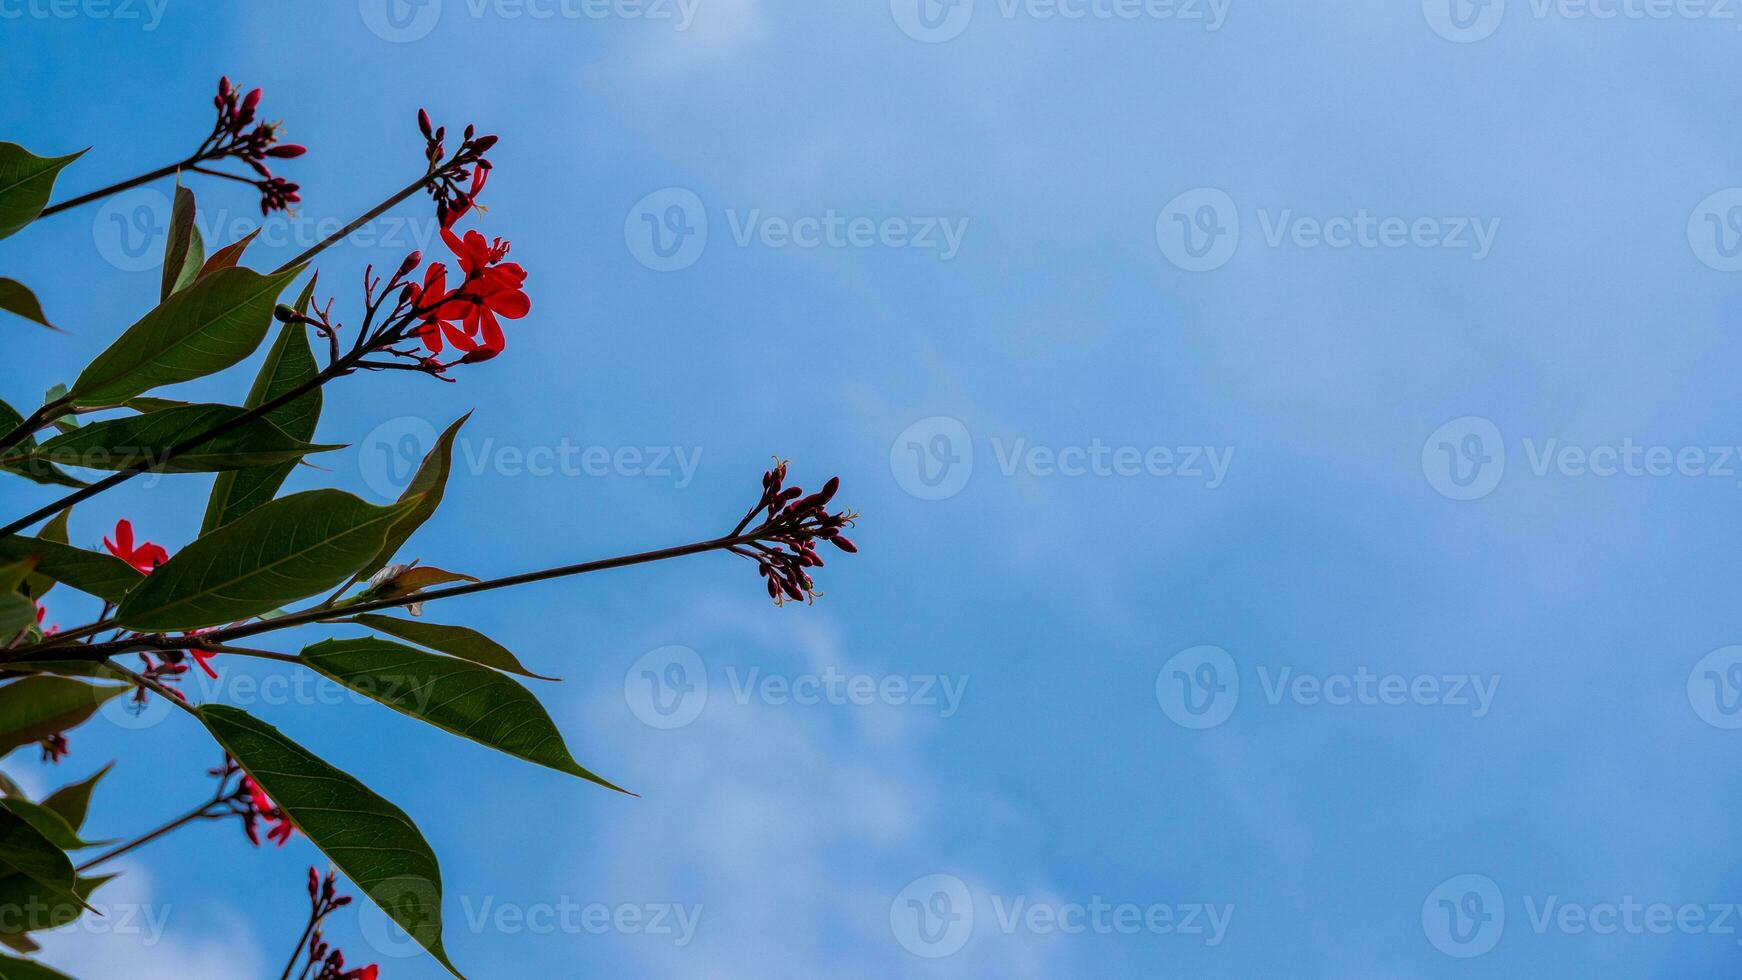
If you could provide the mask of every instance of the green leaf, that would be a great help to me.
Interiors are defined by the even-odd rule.
[[[559,679],[530,672],[513,653],[483,634],[473,629],[418,620],[408,620],[377,614],[361,614],[350,618],[352,622],[369,629],[376,630],[461,659],[509,673],[549,681]]]
[[[79,406],[107,406],[119,404],[154,388],[198,378],[224,369],[247,357],[265,337],[280,291],[302,272],[301,267],[273,275],[262,275],[241,267],[221,270],[174,294],[128,329],[81,373],[72,388],[73,403]]]
[[[37,538],[55,543],[64,544],[68,541],[68,523],[71,507],[62,510],[47,522],[38,533]],[[34,571],[25,581],[25,592],[33,598],[39,600],[56,584],[53,577]],[[40,559],[33,557],[18,560],[30,560],[34,563],[39,563]]]
[[[172,457],[168,453],[175,446],[247,415],[246,408],[212,404],[195,404],[96,422],[49,440],[33,450],[34,457],[63,465],[106,470],[123,470],[139,464],[151,464],[152,471],[174,473],[212,472],[295,462],[305,455],[343,447],[313,445],[288,435],[267,419],[257,418]]]
[[[0,980],[73,980],[73,978],[34,961],[6,956],[0,956]]]
[[[357,572],[352,581],[362,581],[386,565],[409,537],[435,512],[442,500],[451,464],[452,446],[459,430],[471,415],[469,411],[453,423],[440,435],[399,498],[403,502],[415,499],[419,501],[389,532],[378,553]]]
[[[351,880],[456,977],[460,976],[443,949],[441,911],[442,886],[439,865],[430,847],[408,816],[349,775],[329,765],[269,725],[240,710],[223,705],[205,705],[196,711],[211,733],[293,823]]]
[[[372,506],[351,495],[335,490],[314,490],[275,500],[200,538],[158,567],[122,601],[116,613],[117,624],[140,631],[188,630],[249,618],[340,584],[378,549],[389,528],[418,502],[411,501],[387,507]]]
[[[0,801],[0,805],[22,818],[58,848],[64,851],[80,849],[114,841],[98,842],[85,842],[61,815],[43,805],[20,799],[15,798]]]
[[[312,668],[347,687],[403,713],[504,753],[620,791],[618,787],[584,768],[573,759],[553,721],[534,696],[519,683],[491,669],[373,637],[350,640],[327,640],[304,649],[300,658]]]
[[[0,539],[0,560],[21,560],[34,556],[37,560],[35,573],[108,601],[119,603],[143,577],[138,571],[119,559],[107,554],[88,551],[41,537],[33,538],[14,535]]]
[[[65,853],[26,820],[6,807],[0,807],[0,885],[0,927],[9,932],[19,933],[54,927],[76,917],[81,908],[88,908],[80,894],[79,883],[71,861]]]
[[[60,157],[37,157],[15,143],[0,142],[0,239],[10,236],[37,218],[47,203],[59,172],[68,164],[82,155],[84,151]]]
[[[195,223],[196,211],[194,195],[187,187],[179,185],[175,189],[169,228],[166,240],[162,271],[161,300],[167,300],[169,296],[191,283],[197,275],[204,261],[203,242]]]
[[[287,463],[219,474],[214,483],[200,533],[205,534],[240,517],[272,499],[297,464]],[[319,372],[303,324],[283,324],[244,403],[248,407],[260,406],[308,381]],[[317,388],[264,416],[292,439],[305,440],[313,439],[322,406],[322,392]],[[293,307],[299,312],[305,312],[316,282],[311,278]],[[245,247],[251,235],[238,244]]]
[[[85,482],[68,475],[50,463],[32,458],[26,458],[22,462],[14,463],[0,462],[0,469],[19,475],[38,483],[76,488],[85,487]],[[24,417],[8,404],[0,400],[0,434],[5,434],[24,422]],[[14,446],[0,454],[9,457],[22,454],[36,446],[34,435],[30,435]]]
[[[81,828],[86,817],[91,797],[97,784],[114,766],[110,763],[83,780],[63,787],[55,791],[42,801],[42,805],[58,813],[75,832]]]
[[[35,624],[35,603],[27,597],[15,591],[0,592],[0,640],[9,640],[21,631],[28,629]]]
[[[52,676],[30,676],[0,686],[0,755],[76,726],[89,719],[104,702],[129,690],[126,686],[100,687],[69,678]]]
[[[31,290],[16,280],[0,276],[0,309],[11,313],[58,332],[58,328],[48,321],[37,298]]]

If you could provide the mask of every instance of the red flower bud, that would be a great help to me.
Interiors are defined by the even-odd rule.
[[[249,92],[242,102],[242,108],[244,112],[252,112],[262,99],[263,93],[263,89],[257,87]]]
[[[840,549],[849,553],[857,553],[858,550],[855,544],[849,539],[838,534],[828,539]]]
[[[421,250],[413,250],[402,262],[394,278],[397,279],[404,276],[421,263]]]
[[[306,146],[299,144],[284,144],[267,149],[264,155],[275,158],[286,159],[298,157],[307,152]]]
[[[420,108],[418,111],[418,123],[421,133],[427,139],[432,138],[433,132],[430,117],[425,109]]]
[[[493,147],[498,141],[497,135],[487,135],[477,139],[471,143],[474,153],[479,154],[485,153]]]

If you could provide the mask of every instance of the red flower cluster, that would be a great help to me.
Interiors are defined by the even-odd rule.
[[[250,181],[262,194],[260,206],[263,216],[274,210],[288,210],[290,204],[300,202],[299,186],[273,174],[264,162],[267,158],[290,159],[303,155],[307,148],[299,144],[277,144],[279,123],[261,122],[248,129],[253,122],[264,90],[255,88],[243,94],[223,76],[213,101],[218,114],[213,129],[197,156],[198,160],[213,160],[231,157],[244,161],[260,178]]]
[[[168,553],[162,546],[149,542],[135,543],[133,527],[128,519],[120,519],[117,524],[114,533],[114,540],[104,536],[103,542],[108,551],[142,573],[149,573],[168,558]]]
[[[509,252],[510,244],[499,238],[488,240],[476,230],[467,231],[462,238],[446,227],[441,230],[442,239],[454,255],[463,278],[451,292],[447,289],[448,269],[442,262],[432,263],[415,295],[415,313],[421,320],[416,332],[431,354],[440,354],[445,348],[444,341],[463,353],[457,363],[475,363],[493,358],[505,348],[505,340],[498,317],[517,319],[528,314],[531,302],[522,288],[527,274],[520,264],[502,261]]]
[[[311,904],[310,920],[307,929],[308,961],[300,976],[308,976],[313,969],[313,980],[378,980],[378,965],[372,964],[348,971],[344,969],[344,958],[342,952],[325,941],[320,924],[330,913],[351,903],[352,897],[336,895],[336,874],[331,870],[323,877],[311,866],[308,873],[308,892]],[[296,958],[293,954],[292,966]]]
[[[461,147],[451,160],[446,160],[445,127],[434,127],[426,110],[419,109],[418,124],[426,143],[426,158],[434,173],[427,189],[436,203],[438,223],[443,227],[449,227],[474,206],[476,197],[483,188],[492,165],[484,156],[499,140],[495,135],[477,136],[474,126],[468,125],[463,133]],[[469,180],[469,189],[463,189]]]
[[[839,489],[839,477],[830,478],[820,491],[807,496],[800,487],[784,487],[788,462],[778,459],[774,468],[764,473],[762,495],[733,533],[735,537],[760,514],[766,513],[765,523],[752,532],[757,540],[730,548],[732,552],[756,561],[770,597],[779,605],[788,599],[806,602],[818,594],[808,570],[825,565],[816,551],[815,541],[827,540],[846,553],[857,553],[857,546],[840,531],[853,523],[857,515],[851,511],[829,512],[826,507]]]

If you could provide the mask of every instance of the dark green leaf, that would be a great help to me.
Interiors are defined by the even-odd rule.
[[[88,810],[90,800],[97,783],[112,769],[112,762],[85,779],[58,789],[42,801],[42,805],[56,812],[76,831],[82,827]]]
[[[0,469],[25,477],[37,483],[78,488],[87,485],[45,461],[28,458],[18,463],[0,463]],[[25,418],[8,404],[0,400],[0,434],[8,433],[23,422]],[[35,438],[33,434],[7,450],[0,452],[0,456],[20,455],[35,447]]]
[[[300,658],[312,668],[352,689],[412,717],[519,758],[615,789],[621,789],[576,763],[548,714],[529,691],[512,679],[496,671],[463,660],[437,655],[374,637],[350,640],[327,640],[304,649]]]
[[[117,604],[143,577],[138,571],[119,559],[107,554],[89,551],[39,537],[35,538],[15,535],[0,539],[0,560],[21,560],[33,556],[38,559],[35,572],[73,588]]]
[[[173,295],[127,330],[82,372],[72,388],[74,404],[82,406],[114,406],[159,386],[182,382],[220,371],[247,357],[261,342],[269,326],[280,291],[301,272],[301,267],[273,275],[261,275],[243,267],[221,270]]]
[[[340,584],[378,549],[390,526],[418,502],[409,501],[388,507],[374,507],[351,495],[332,490],[314,490],[275,500],[200,538],[161,565],[125,598],[116,613],[118,624],[139,631],[189,630],[249,618]]]
[[[62,850],[74,850],[109,842],[85,842],[60,814],[46,806],[21,799],[14,798],[0,801],[0,805],[22,818],[58,848]]]
[[[87,907],[81,895],[74,867],[66,854],[26,820],[6,807],[0,807],[0,880],[0,926],[8,932],[29,932],[62,924]]]
[[[0,956],[0,980],[73,980],[73,978],[34,961],[5,956]]]
[[[197,275],[204,261],[203,243],[195,223],[196,211],[194,195],[187,187],[178,185],[175,190],[163,261],[161,299],[166,300],[170,295],[191,283]]]
[[[33,292],[21,283],[10,278],[0,277],[0,309],[54,330],[59,329],[47,320],[40,304]]]
[[[473,629],[418,620],[409,620],[377,614],[360,614],[350,620],[363,627],[386,633],[458,658],[506,672],[553,682],[559,679],[530,672],[513,653],[483,634]]]
[[[362,581],[386,565],[409,537],[436,511],[444,495],[446,482],[451,466],[452,446],[459,430],[470,416],[469,412],[453,423],[442,433],[399,498],[401,502],[415,499],[419,501],[389,532],[377,554],[358,571],[353,581]]]
[[[60,157],[37,157],[15,143],[0,142],[0,239],[10,236],[37,218],[48,202],[56,177],[65,166],[82,155],[84,151]]]
[[[205,534],[238,518],[272,499],[297,463],[287,463],[219,474],[213,486],[200,533]],[[264,404],[314,377],[319,371],[309,344],[305,325],[284,323],[265,360],[244,405],[250,408]],[[322,405],[322,392],[317,388],[264,416],[291,438],[307,441],[314,437]],[[315,283],[311,277],[294,306],[298,312],[306,311]],[[246,245],[253,235],[238,244]]]
[[[0,755],[83,723],[106,701],[127,691],[125,686],[99,687],[70,678],[51,676],[31,676],[12,681],[0,687]]]
[[[197,404],[96,422],[47,441],[34,450],[34,456],[62,465],[118,471],[138,465],[163,461],[150,467],[153,471],[173,473],[211,472],[295,462],[308,453],[328,451],[342,447],[313,445],[292,437],[265,418],[256,418],[184,452],[169,456],[170,448],[247,415],[247,410],[236,406]]]
[[[71,507],[60,511],[44,525],[37,535],[39,539],[64,545],[68,540],[68,523]],[[24,591],[34,599],[40,600],[55,584],[54,577],[38,572],[33,572],[26,580]],[[40,559],[33,556],[29,560],[39,563]]]
[[[7,591],[0,594],[0,640],[9,640],[21,631],[28,629],[35,624],[35,615],[36,607],[33,601],[17,591]]]
[[[421,833],[403,812],[345,773],[329,765],[269,725],[236,708],[208,704],[197,711],[213,735],[293,823],[347,876],[454,975],[459,976],[442,946],[441,883],[439,864]]]

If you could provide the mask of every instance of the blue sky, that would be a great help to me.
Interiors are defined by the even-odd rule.
[[[404,457],[474,407],[446,504],[406,553],[483,576],[695,540],[731,527],[772,453],[791,458],[798,483],[841,475],[863,553],[827,566],[816,606],[771,609],[743,563],[711,556],[430,606],[428,617],[482,628],[564,683],[539,690],[581,762],[643,795],[630,800],[455,740],[376,706],[235,686],[270,671],[227,662],[219,698],[246,705],[405,808],[443,858],[450,950],[472,976],[1733,976],[1738,959],[1737,749],[1739,436],[1731,413],[1742,200],[1735,5],[1403,4],[773,3],[348,3],[257,9],[0,1],[0,136],[48,154],[95,146],[62,180],[69,194],[178,158],[204,134],[216,76],[266,86],[266,111],[312,152],[283,168],[304,186],[299,219],[271,222],[251,261],[267,268],[403,184],[419,161],[413,111],[502,134],[481,229],[511,238],[534,304],[502,357],[443,385],[393,374],[330,387],[319,441],[350,444],[292,483],[390,497]],[[49,959],[85,976],[274,976],[301,922],[307,841],[256,853],[226,825],[196,828],[138,854],[104,899],[163,914],[160,937],[71,931],[50,941]],[[66,338],[16,329],[4,398],[22,406],[75,370],[153,302],[160,187],[47,220],[0,247],[1,268],[35,286]],[[53,771],[23,753],[6,770],[42,790],[118,758],[92,832],[123,837],[196,801],[216,752],[185,718],[105,716],[74,734],[73,756]],[[74,515],[75,540],[91,545],[122,515],[174,550],[196,533],[206,480],[186,475],[100,497]],[[350,310],[363,264],[392,265],[433,231],[421,203],[320,259],[322,293]],[[331,938],[390,978],[440,976],[364,912],[332,921]],[[256,225],[247,194],[196,183],[209,235]],[[240,400],[249,369],[186,386],[191,398]],[[50,615],[69,626],[93,611],[57,594]],[[48,498],[7,483],[8,512]]]

